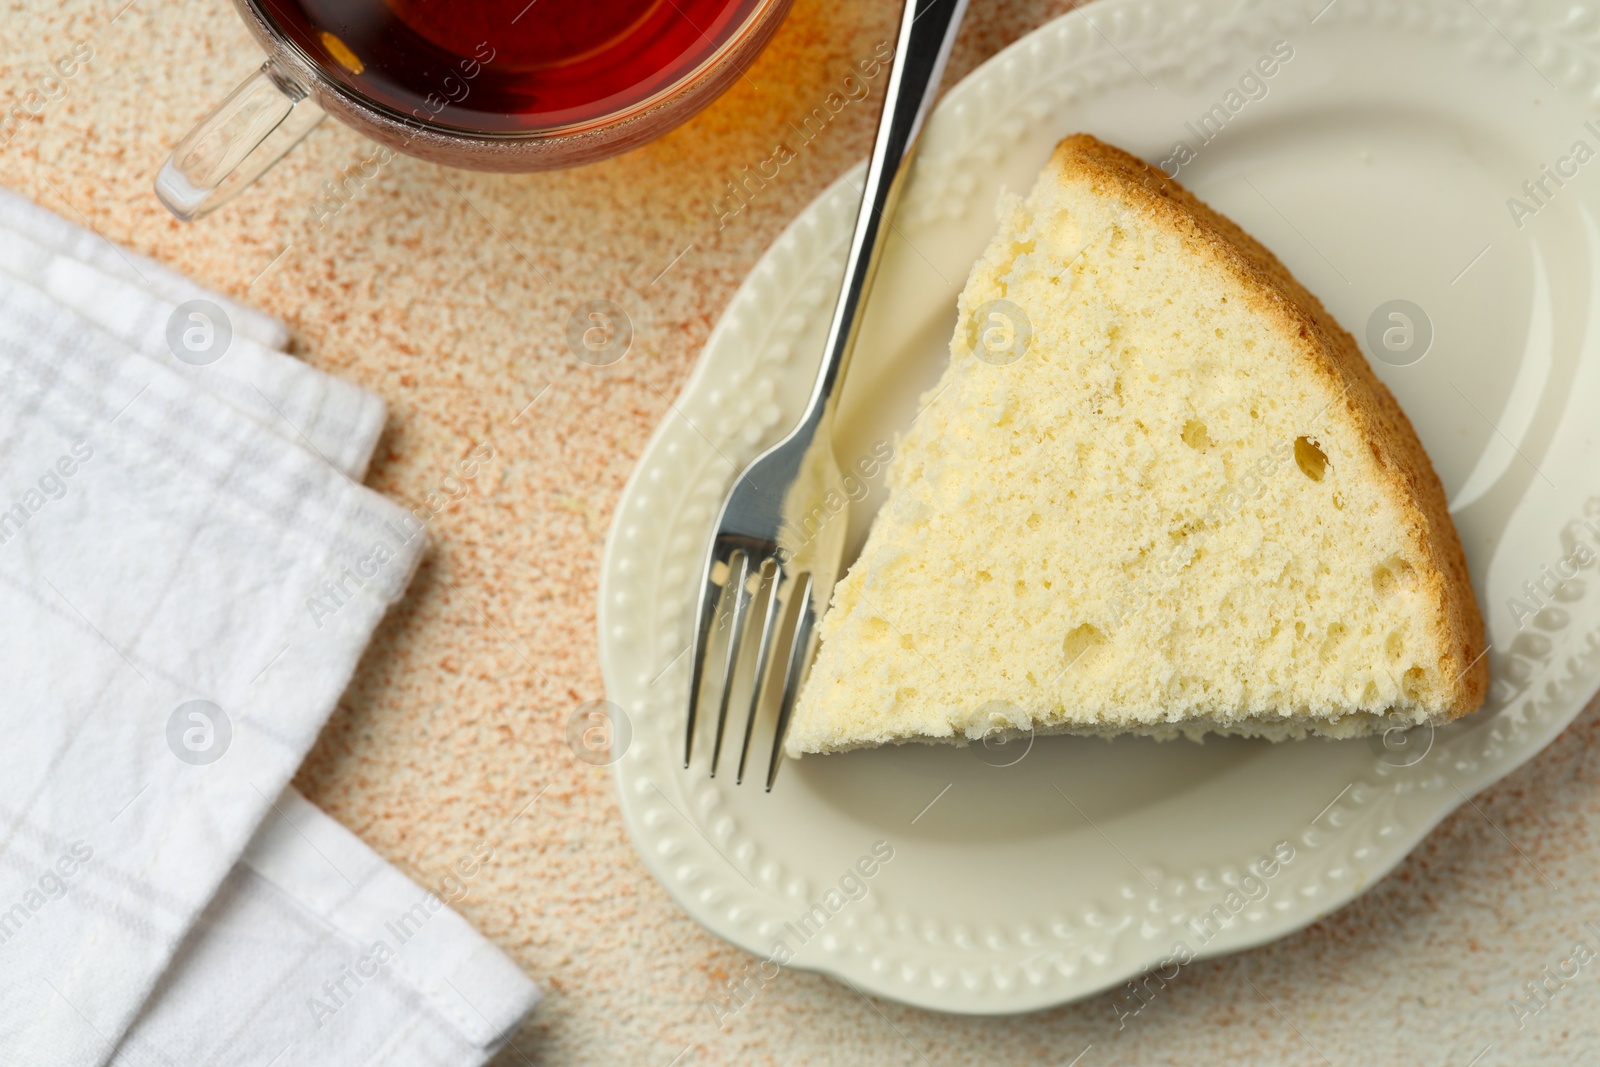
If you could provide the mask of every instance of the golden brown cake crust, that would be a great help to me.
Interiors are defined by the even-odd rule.
[[[1454,680],[1440,701],[1450,719],[1475,711],[1484,700],[1488,684],[1484,627],[1459,538],[1449,515],[1444,490],[1411,424],[1387,387],[1376,377],[1353,338],[1265,247],[1155,167],[1088,134],[1076,134],[1061,141],[1049,162],[1066,179],[1086,181],[1101,194],[1143,212],[1192,243],[1197,251],[1237,274],[1261,314],[1286,324],[1286,336],[1299,336],[1306,361],[1331,384],[1338,400],[1371,448],[1394,499],[1408,519],[1408,535],[1422,564],[1417,570],[1436,604],[1435,621],[1446,653],[1439,665],[1441,677]]]

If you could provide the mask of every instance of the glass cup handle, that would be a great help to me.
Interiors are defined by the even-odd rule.
[[[187,222],[213,211],[257,178],[303,138],[325,117],[325,112],[309,96],[307,90],[274,59],[269,59],[215,108],[177,146],[155,179],[155,190],[160,200],[177,219]]]

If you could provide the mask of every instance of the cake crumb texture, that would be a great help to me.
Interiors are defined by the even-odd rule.
[[[961,294],[949,366],[895,452],[887,501],[821,624],[821,646],[787,741],[792,755],[912,740],[963,742],[995,732],[1351,737],[1391,725],[1449,721],[1478,707],[1487,687],[1483,626],[1440,483],[1409,422],[1349,335],[1267,250],[1156,169],[1083,133],[1061,142],[1027,199],[1002,200],[1000,226]]]

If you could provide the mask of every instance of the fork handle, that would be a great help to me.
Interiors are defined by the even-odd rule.
[[[821,366],[799,432],[815,431],[847,363],[857,335],[863,305],[878,265],[894,208],[909,168],[903,165],[911,153],[937,90],[968,0],[921,0],[906,0],[883,110],[867,169],[862,199]]]

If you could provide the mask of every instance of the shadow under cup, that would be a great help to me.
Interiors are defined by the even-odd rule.
[[[265,171],[328,113],[399,152],[455,167],[494,171],[535,171],[581,165],[632,149],[682,123],[718,96],[758,54],[780,22],[791,0],[411,0],[235,0],[236,7],[271,58],[183,140],[156,180],[157,194],[177,217],[190,220],[213,210]]]

